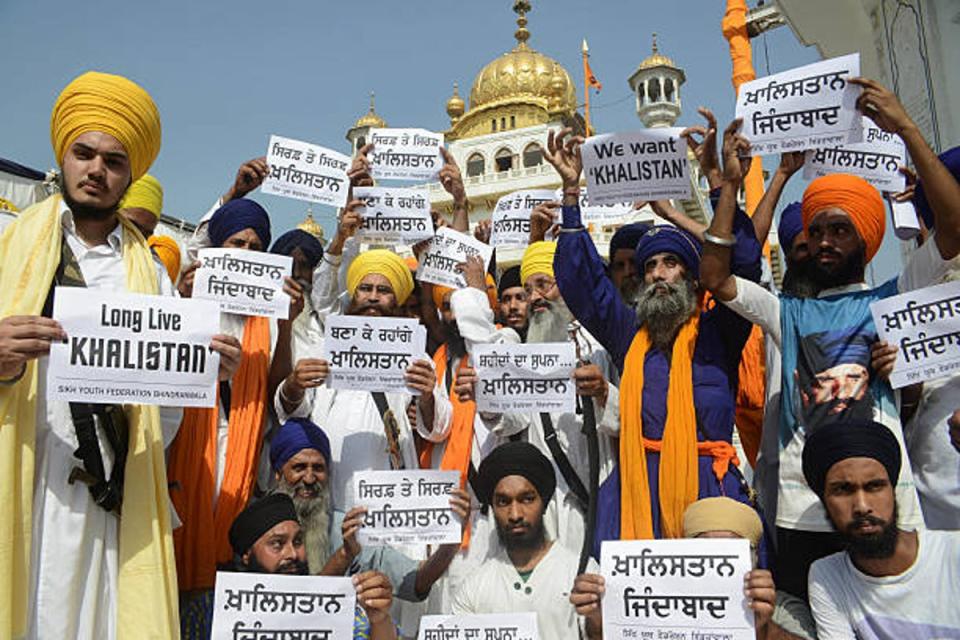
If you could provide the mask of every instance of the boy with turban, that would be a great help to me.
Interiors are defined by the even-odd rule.
[[[727,128],[724,140],[725,178],[720,202],[708,233],[719,240],[706,246],[704,258],[704,279],[713,294],[728,307],[762,326],[783,352],[779,430],[779,490],[776,522],[779,552],[775,571],[778,587],[802,601],[806,599],[806,574],[812,561],[840,548],[841,542],[830,527],[820,502],[805,481],[800,462],[805,440],[818,430],[862,415],[864,399],[869,397],[867,413],[903,443],[894,390],[871,370],[865,355],[866,345],[876,341],[876,329],[868,306],[874,301],[938,282],[949,270],[957,268],[960,249],[960,214],[957,209],[960,187],[933,153],[894,95],[870,80],[854,79],[864,90],[857,105],[884,130],[900,135],[926,184],[934,195],[937,233],[911,259],[901,275],[871,290],[864,282],[865,267],[881,246],[885,225],[885,204],[876,189],[859,177],[843,174],[828,175],[812,181],[802,196],[801,215],[812,266],[811,274],[819,290],[817,297],[778,296],[729,273],[729,250],[724,244],[731,234],[731,223],[740,176],[740,155],[748,153],[749,145],[737,133],[737,121]],[[907,530],[921,526],[922,521],[909,465],[902,468],[896,483],[900,526]],[[800,388],[801,379],[817,378],[822,382]],[[818,400],[829,410],[815,410]]]
[[[51,117],[51,143],[63,177],[62,192],[25,210],[0,239],[0,474],[0,638],[62,638],[173,637],[178,630],[176,582],[164,460],[164,431],[176,429],[181,411],[140,405],[121,407],[130,437],[108,440],[98,427],[96,447],[88,447],[82,462],[75,454],[79,445],[72,403],[48,401],[44,386],[50,342],[65,339],[61,326],[49,318],[55,274],[61,283],[97,290],[173,295],[172,285],[140,234],[128,220],[116,212],[127,187],[144,175],[160,150],[160,120],[155,104],[144,89],[123,77],[89,71],[73,80],[59,95]],[[211,347],[221,353],[221,377],[229,377],[239,357],[239,342],[227,336],[216,336]],[[103,404],[88,406],[98,420],[112,420]],[[122,477],[113,470],[113,462],[125,459]],[[72,480],[78,475],[91,483]]]

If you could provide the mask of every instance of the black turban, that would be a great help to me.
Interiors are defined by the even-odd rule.
[[[229,530],[229,541],[236,555],[243,555],[256,543],[258,539],[278,524],[287,521],[299,522],[294,504],[291,497],[285,494],[275,493],[262,498],[252,503],[236,517]]]
[[[556,478],[552,464],[534,445],[524,442],[509,442],[499,446],[483,459],[478,472],[479,498],[484,505],[491,504],[495,488],[501,479],[508,476],[516,475],[524,477],[534,485],[546,507],[556,488]]]
[[[277,238],[270,250],[271,253],[279,255],[292,256],[293,250],[299,248],[310,263],[309,265],[311,269],[315,268],[319,263],[323,256],[323,247],[320,241],[313,235],[300,229],[295,229],[285,233]]]
[[[891,484],[896,486],[901,466],[901,450],[898,442],[888,427],[878,422],[867,421],[865,422],[841,422],[821,427],[807,438],[802,455],[802,465],[803,473],[808,485],[818,496],[823,497],[827,473],[835,464],[849,458],[862,457],[874,459],[885,467]]]
[[[504,293],[507,289],[519,287],[523,286],[520,279],[520,266],[516,265],[504,271],[501,275],[498,284],[498,298],[502,297]]]
[[[643,236],[653,225],[637,222],[621,226],[615,233],[610,242],[609,249],[609,259],[612,261],[617,250],[624,249],[635,250],[640,240]]]

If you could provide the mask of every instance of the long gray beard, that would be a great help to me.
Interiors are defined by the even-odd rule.
[[[540,312],[529,311],[529,325],[527,333],[527,344],[565,342],[569,340],[569,326],[573,319],[573,315],[563,300],[550,302],[550,308]]]
[[[653,345],[661,351],[669,351],[672,342],[679,328],[690,318],[697,308],[697,299],[692,282],[687,279],[679,283],[660,282],[647,285],[639,295],[636,308],[638,323],[646,326]],[[658,295],[657,290],[664,288],[668,291],[668,295]]]
[[[303,483],[291,485],[281,475],[277,486],[276,491],[290,496],[293,500],[304,536],[305,551],[310,574],[318,575],[325,565],[331,554],[330,548],[329,530],[331,518],[330,505],[330,494],[328,485],[322,485],[317,498],[307,499],[296,497],[296,491]]]

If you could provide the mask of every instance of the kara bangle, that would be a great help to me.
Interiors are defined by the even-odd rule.
[[[735,246],[737,242],[736,238],[724,238],[717,236],[705,231],[704,234],[704,241],[708,243],[727,248]]]
[[[560,227],[558,232],[562,234],[567,234],[576,233],[587,230],[583,225],[575,227]]]
[[[563,189],[563,196],[569,196],[579,198],[581,190],[580,187],[571,187]]]
[[[290,399],[285,392],[286,381],[284,380],[281,384],[279,388],[279,393],[281,400],[291,405],[299,405],[303,400],[303,396],[298,400]]]

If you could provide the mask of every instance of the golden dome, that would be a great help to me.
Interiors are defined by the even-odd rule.
[[[456,122],[465,113],[465,101],[459,96],[458,87],[458,83],[454,82],[454,90],[453,94],[446,104],[446,111],[452,122]]]
[[[639,69],[643,70],[661,66],[666,66],[676,68],[676,65],[672,59],[659,53],[657,42],[657,36],[654,32],[653,39],[652,54],[640,63]]]
[[[353,128],[373,127],[374,128],[385,128],[389,125],[375,112],[374,101],[374,92],[371,92],[370,97],[370,106],[369,111],[357,120]]]
[[[312,208],[308,208],[306,217],[301,223],[297,225],[297,228],[310,234],[322,241],[324,238],[324,232],[321,226],[314,220],[312,213]]]
[[[476,76],[470,92],[470,109],[520,101],[531,101],[542,102],[544,107],[554,111],[575,111],[577,106],[574,85],[568,73],[553,59],[530,48],[527,44],[530,35],[526,27],[527,21],[525,15],[530,9],[530,4],[524,0],[517,0],[513,8],[519,15],[515,36],[518,42],[515,48],[487,64]]]

